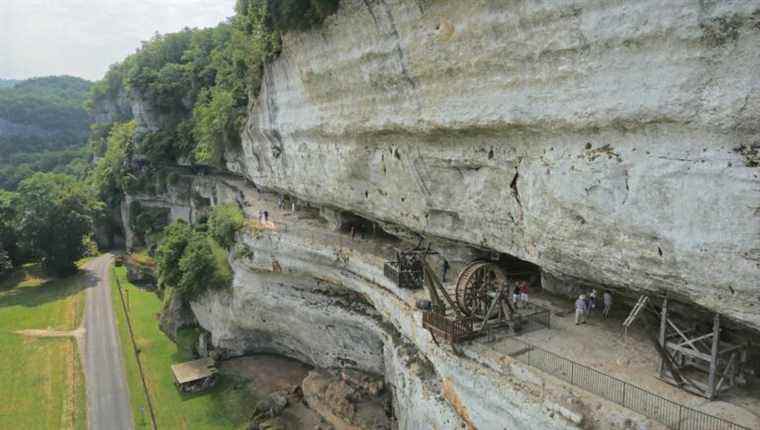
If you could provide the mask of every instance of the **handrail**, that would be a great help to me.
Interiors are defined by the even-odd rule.
[[[689,407],[665,398],[650,391],[589,367],[512,337],[510,339],[524,346],[518,352],[509,354],[515,359],[592,393],[657,421],[675,430],[750,430],[749,428]]]

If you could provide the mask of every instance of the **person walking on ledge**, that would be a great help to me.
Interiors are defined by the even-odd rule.
[[[575,324],[578,325],[586,322],[586,317],[587,305],[586,298],[585,294],[581,294],[575,303]]]

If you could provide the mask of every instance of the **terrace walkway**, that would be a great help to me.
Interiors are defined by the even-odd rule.
[[[651,392],[666,399],[751,429],[760,428],[760,387],[757,381],[751,381],[750,385],[732,391],[715,401],[710,401],[677,388],[658,379],[659,356],[640,323],[634,323],[628,331],[628,337],[624,339],[622,323],[630,309],[621,305],[615,306],[609,319],[603,319],[600,312],[593,313],[587,324],[574,325],[573,301],[535,291],[530,300],[552,310],[551,330],[538,330],[529,332],[514,339],[502,336],[495,342],[484,345],[498,353],[510,355],[528,365],[532,359],[535,368],[543,369],[545,359],[534,352],[528,358],[526,347],[537,347],[558,357],[570,360],[627,383]],[[556,364],[560,379],[571,380],[569,364]],[[603,394],[608,387],[599,387]],[[592,381],[601,385],[604,381]],[[592,380],[596,376],[586,376]],[[573,379],[580,380],[577,374]]]

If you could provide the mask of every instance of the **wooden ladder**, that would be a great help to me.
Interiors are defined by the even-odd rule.
[[[645,307],[648,301],[648,296],[643,295],[639,297],[639,298],[636,304],[633,308],[628,316],[622,324],[625,329],[625,333],[627,337],[627,330],[630,325],[635,321],[639,314]]]

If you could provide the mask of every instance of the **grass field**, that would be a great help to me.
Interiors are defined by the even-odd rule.
[[[244,428],[253,403],[252,397],[244,383],[235,380],[230,376],[222,374],[219,383],[209,392],[190,395],[180,394],[173,384],[170,365],[193,359],[190,346],[197,336],[194,330],[187,330],[180,334],[179,345],[174,343],[158,329],[158,315],[163,303],[155,293],[138,288],[127,281],[125,267],[117,267],[115,272],[128,298],[130,316],[139,350],[141,360],[159,429],[186,429],[201,430]],[[126,363],[131,405],[136,429],[150,429],[150,421],[147,404],[141,382],[136,359],[131,345],[123,308],[114,277],[111,283],[118,328]]]
[[[78,355],[76,341],[72,338],[41,338],[23,336],[15,333],[20,330],[33,329],[68,331],[77,328],[82,320],[84,301],[84,289],[93,281],[86,275],[80,275],[60,280],[49,280],[42,276],[37,266],[25,266],[0,283],[0,356],[2,360],[0,367],[0,429],[86,429],[86,405],[84,379]]]

